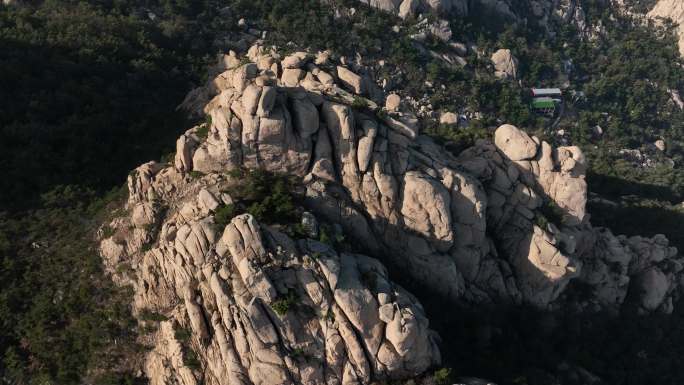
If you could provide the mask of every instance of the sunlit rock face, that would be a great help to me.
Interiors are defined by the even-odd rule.
[[[152,311],[165,316],[149,342],[153,348],[146,356],[146,373],[153,384],[351,384],[416,376],[441,361],[435,338],[419,300],[396,283],[400,278],[441,299],[475,305],[485,303],[530,304],[539,307],[619,308],[628,305],[642,311],[670,312],[679,292],[682,262],[663,235],[651,238],[614,236],[609,230],[590,227],[587,212],[586,159],[578,147],[555,147],[507,123],[496,129],[492,141],[483,140],[455,155],[420,133],[419,120],[394,97],[387,103],[370,76],[329,58],[298,52],[284,58],[257,43],[242,61],[233,56],[222,58],[220,75],[190,95],[183,105],[211,117],[210,123],[191,128],[178,139],[175,159],[169,164],[150,162],[138,167],[128,178],[129,196],[125,214],[108,224],[114,234],[102,240],[101,251],[106,264],[118,280],[134,287],[136,312]],[[294,176],[302,191],[307,227],[318,221],[336,224],[362,254],[345,252],[306,236],[292,237],[247,215],[234,216],[227,223],[216,220],[218,209],[233,202],[228,189],[242,182],[231,170],[258,169]],[[566,295],[573,280],[591,289],[580,302]],[[391,277],[385,265],[401,273],[401,277]]]
[[[655,20],[662,19],[671,19],[675,24],[679,24],[678,30],[679,40],[679,49],[681,54],[684,55],[684,30],[681,26],[684,22],[684,3],[677,0],[659,0],[651,11],[646,15],[650,18]]]

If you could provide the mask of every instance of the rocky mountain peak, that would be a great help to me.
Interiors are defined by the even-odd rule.
[[[111,222],[115,234],[102,240],[101,252],[112,271],[123,265],[131,268],[117,278],[134,286],[136,311],[155,311],[166,318],[151,338],[152,350],[147,354],[145,368],[152,384],[178,383],[239,384],[348,384],[415,376],[441,361],[436,336],[418,299],[395,282],[410,282],[447,301],[471,304],[495,303],[528,304],[543,308],[631,308],[644,312],[671,312],[680,291],[682,260],[662,235],[651,238],[615,236],[607,229],[591,227],[587,210],[586,160],[578,146],[556,147],[509,124],[499,126],[492,141],[483,140],[455,155],[420,132],[419,119],[393,95],[386,98],[367,74],[327,53],[295,52],[284,56],[258,42],[241,59],[235,52],[221,57],[217,77],[188,96],[183,106],[211,117],[207,122],[192,128],[179,137],[173,163],[150,162],[139,167],[128,177],[128,214]],[[294,176],[301,200],[299,214],[304,232],[287,235],[284,228],[259,222],[250,214],[232,215],[236,196],[232,191],[244,183],[249,170]],[[349,251],[322,236],[318,225],[325,224],[364,253]],[[591,288],[583,299],[568,295],[571,281]],[[403,274],[393,278],[385,266]]]

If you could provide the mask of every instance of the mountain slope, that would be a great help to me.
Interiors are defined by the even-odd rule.
[[[564,307],[671,313],[680,294],[682,261],[665,237],[614,237],[609,230],[591,227],[586,214],[585,159],[578,147],[554,147],[508,124],[497,128],[493,143],[483,140],[454,156],[421,133],[411,109],[391,101],[383,108],[363,96],[373,94],[374,84],[326,54],[295,53],[284,57],[257,42],[247,51],[248,63],[232,53],[219,60],[223,71],[204,88],[192,92],[187,106],[202,106],[211,120],[189,130],[178,139],[174,164],[146,163],[129,176],[128,214],[108,224],[115,231],[100,244],[106,263],[121,281],[134,284],[136,311],[160,312],[161,326],[150,338],[153,348],[146,361],[146,372],[153,383],[167,383],[171,377],[183,383],[234,381],[247,383],[314,382],[368,383],[372,379],[415,376],[439,360],[421,309],[413,297],[389,282],[385,268],[369,258],[336,252],[311,237],[378,257],[401,281],[450,303],[484,304],[489,303],[529,304],[544,310]],[[326,330],[337,330],[343,338],[342,353],[329,355]],[[280,187],[269,173],[293,175],[290,188]],[[275,228],[258,226],[253,216],[279,223]],[[181,338],[172,332],[173,324],[190,331]],[[570,282],[591,288],[579,295]],[[290,232],[302,240],[294,242],[282,232]],[[312,319],[305,316],[303,308],[313,309]],[[267,213],[290,207],[276,216]],[[300,192],[289,199],[285,191]],[[335,317],[326,319],[330,307]],[[301,351],[311,359],[300,360]]]

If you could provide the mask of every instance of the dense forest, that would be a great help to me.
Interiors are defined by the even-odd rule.
[[[671,103],[668,90],[682,90],[684,76],[671,25],[641,24],[624,15],[614,15],[599,1],[583,0],[589,22],[606,26],[598,39],[577,39],[578,31],[569,25],[556,25],[553,38],[535,26],[512,24],[475,14],[449,20],[455,39],[476,44],[485,55],[470,52],[465,68],[453,68],[426,54],[410,39],[411,24],[348,0],[331,1],[219,0],[47,0],[0,8],[0,169],[4,170],[0,190],[0,382],[23,384],[128,384],[141,381],[126,362],[146,348],[136,343],[136,335],[144,332],[129,314],[130,293],[107,280],[93,242],[98,226],[126,195],[124,182],[129,171],[141,163],[171,152],[177,135],[192,124],[177,108],[187,91],[206,80],[206,67],[215,61],[215,55],[231,47],[224,39],[243,17],[268,32],[267,41],[283,48],[333,49],[337,54],[387,60],[386,72],[406,95],[429,95],[434,110],[481,112],[483,117],[461,131],[424,121],[426,131],[456,150],[487,135],[501,122],[512,122],[550,141],[560,141],[556,134],[545,129],[548,123],[528,109],[528,89],[532,86],[553,86],[562,79],[587,98],[569,104],[565,121],[566,140],[583,147],[592,162],[588,181],[593,192],[617,204],[591,204],[592,223],[609,226],[619,233],[649,235],[662,232],[684,250],[684,222],[679,204],[684,198],[684,153],[679,139],[684,133],[684,113]],[[640,317],[611,318],[600,315],[572,316],[540,314],[528,309],[499,310],[453,317],[431,314],[444,338],[455,346],[446,352],[447,363],[459,374],[484,376],[503,383],[547,383],[546,373],[566,358],[590,370],[610,383],[643,384],[656,377],[670,384],[679,379],[683,315]],[[520,83],[499,81],[493,76],[487,56],[502,46],[511,49],[520,62]],[[623,158],[620,149],[640,149],[655,161],[646,167]],[[651,148],[650,144],[661,137],[669,143],[664,154]],[[541,341],[533,331],[545,328],[549,316],[556,320]],[[484,326],[496,331],[495,336],[483,342],[479,337]],[[355,6],[354,14],[336,15],[336,6]],[[566,73],[560,63],[571,59],[574,71]],[[435,50],[445,49],[437,40],[423,43]],[[605,131],[600,138],[593,133],[596,125]],[[662,372],[671,373],[672,378],[657,377]],[[402,25],[400,32],[392,32],[393,25]],[[439,304],[427,304],[429,309],[439,309]]]
[[[130,292],[106,280],[93,238],[98,225],[127,192],[123,186],[127,173],[141,163],[171,151],[177,135],[189,125],[176,107],[193,84],[199,83],[209,61],[220,48],[212,45],[216,30],[226,27],[215,17],[217,4],[179,1],[47,1],[25,6],[0,7],[0,168],[5,172],[1,183],[0,211],[0,383],[75,384],[85,380],[103,384],[131,383],[133,376],[124,369],[142,348],[134,342],[139,328],[130,313]],[[158,13],[154,22],[151,9]]]

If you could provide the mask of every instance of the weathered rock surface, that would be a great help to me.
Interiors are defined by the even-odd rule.
[[[458,125],[459,119],[458,115],[452,112],[446,112],[440,115],[440,124],[448,125],[453,126]]]
[[[521,3],[510,0],[361,0],[371,6],[397,15],[403,19],[417,17],[421,14],[430,13],[441,15],[452,15],[464,17],[470,15],[477,15],[481,17],[493,17],[510,22],[535,23],[544,28],[548,28],[551,21],[574,25],[581,36],[586,36],[591,34],[581,2],[577,0],[532,0]],[[451,32],[447,26],[441,22],[434,25],[438,28],[432,33],[445,41],[450,40]],[[671,13],[672,4],[678,3],[678,0],[660,0],[668,5],[663,5],[661,13]]]
[[[126,218],[116,221],[118,234],[103,241],[102,250],[109,263],[119,263],[124,259],[134,267],[135,309],[163,314],[170,318],[162,323],[154,336],[154,349],[147,355],[146,370],[152,384],[277,384],[290,383],[313,384],[338,384],[368,383],[371,379],[398,378],[417,375],[440,361],[434,333],[430,330],[422,307],[412,295],[390,281],[386,270],[379,261],[362,255],[338,253],[328,245],[312,240],[293,240],[274,229],[260,225],[248,214],[235,217],[224,229],[216,226],[212,211],[205,202],[217,202],[215,187],[201,188],[181,183],[183,194],[175,196],[166,218],[155,222],[161,229],[156,240],[140,234],[127,234]],[[194,351],[201,363],[201,371],[187,366],[189,350]],[[187,330],[191,336],[180,339],[178,330]]]
[[[655,5],[653,9],[648,13],[647,17],[654,19],[662,18],[667,19],[671,19],[675,24],[679,24],[678,30],[679,42],[679,49],[681,54],[684,55],[684,28],[682,28],[682,24],[684,24],[684,2],[677,0],[659,0]]]
[[[270,66],[247,64],[226,70],[210,83],[213,90],[193,93],[212,96],[203,110],[212,117],[206,138],[197,134],[200,126],[187,131],[178,141],[174,165],[151,162],[141,166],[128,178],[130,216],[112,221],[115,235],[102,241],[101,252],[111,270],[123,263],[131,265],[136,310],[148,309],[168,315],[156,334],[146,367],[152,383],[265,384],[348,384],[415,375],[439,361],[439,353],[419,302],[391,280],[382,264],[371,257],[338,252],[321,243],[306,239],[294,240],[246,215],[235,217],[224,229],[215,225],[214,210],[231,200],[220,187],[232,181],[226,171],[238,168],[259,168],[298,176],[305,191],[307,233],[312,234],[318,220],[338,224],[353,243],[444,299],[473,303],[525,303],[544,308],[563,307],[571,297],[566,295],[573,280],[593,289],[579,307],[633,307],[640,311],[671,312],[681,290],[683,261],[662,235],[651,238],[615,236],[607,229],[592,228],[586,214],[586,160],[578,147],[554,147],[509,124],[497,128],[493,141],[482,140],[458,154],[452,154],[419,132],[419,123],[409,111],[385,111],[377,117],[350,107],[355,99],[326,73],[340,74],[340,67],[329,58],[320,67],[301,64],[309,55],[289,59],[286,70],[299,71],[296,77],[270,69],[278,62],[260,46],[250,49],[250,61],[263,62],[269,56]],[[189,348],[197,353],[202,370],[191,369],[183,362]],[[190,341],[177,341],[173,328],[191,329]],[[354,90],[356,79],[348,76],[345,86]],[[286,302],[288,311],[275,312]]]
[[[510,50],[506,49],[500,49],[492,54],[491,59],[495,69],[495,76],[502,79],[517,79],[518,63],[517,59],[513,56]]]

